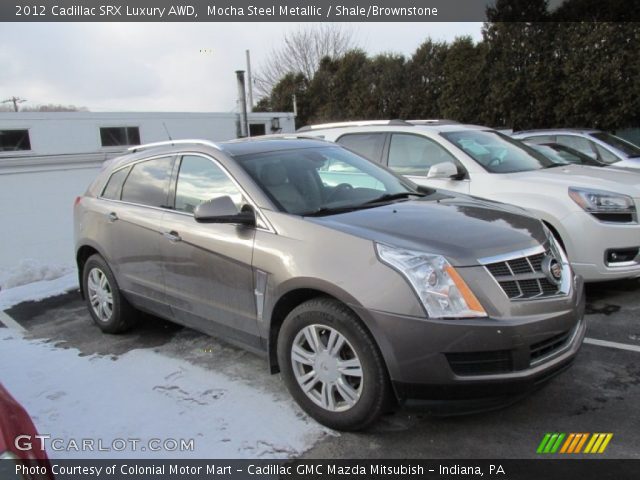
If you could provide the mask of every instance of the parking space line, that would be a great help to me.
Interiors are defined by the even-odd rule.
[[[590,338],[584,338],[584,343],[599,346],[618,349],[623,350],[632,351],[640,353],[640,346],[602,340]]]
[[[27,330],[23,327],[17,322],[7,314],[4,311],[0,310],[0,322],[4,324],[7,327],[16,330],[20,332],[24,332]]]

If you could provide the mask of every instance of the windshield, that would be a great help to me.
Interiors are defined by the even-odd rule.
[[[441,133],[441,135],[461,149],[487,170],[492,173],[509,173],[527,171],[553,167],[558,165],[539,152],[519,141],[510,138],[495,131],[468,130],[455,132]]]
[[[238,162],[282,211],[299,215],[327,214],[342,212],[359,208],[369,208],[381,203],[400,200],[414,195],[421,196],[409,182],[370,161],[363,158],[352,152],[337,146],[299,149],[242,155],[235,158]]]
[[[633,144],[614,135],[604,132],[597,132],[595,133],[590,133],[590,137],[591,136],[619,150],[629,157],[640,157],[640,147]]]

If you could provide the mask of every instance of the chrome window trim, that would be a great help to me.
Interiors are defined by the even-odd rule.
[[[101,200],[148,208],[161,211],[193,217],[193,214],[172,209],[158,207],[120,200],[104,198],[102,194],[113,174],[122,169],[132,167],[139,163],[159,158],[174,157],[182,157],[186,155],[200,156],[211,161],[222,170],[222,171],[232,182],[239,190],[243,196],[252,207],[256,213],[258,222],[255,229],[277,234],[275,229],[262,212],[262,211],[239,183],[219,161],[210,155],[199,152],[182,151],[184,152],[175,152],[155,155],[137,160],[118,167],[112,170],[101,189],[101,193],[97,198]],[[259,226],[260,221],[264,226]]]

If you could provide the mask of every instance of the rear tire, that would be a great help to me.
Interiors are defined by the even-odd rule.
[[[386,367],[376,344],[357,316],[343,304],[335,300],[321,297],[303,303],[290,312],[284,321],[278,336],[278,360],[284,381],[291,394],[304,411],[320,423],[335,430],[352,431],[364,429],[374,423],[390,406],[392,395]]]
[[[83,288],[86,303],[92,318],[101,330],[106,333],[122,333],[132,328],[136,322],[135,310],[121,294],[113,272],[100,254],[95,254],[88,258],[83,267]]]

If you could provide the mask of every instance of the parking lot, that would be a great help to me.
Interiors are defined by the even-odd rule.
[[[315,434],[302,450],[273,451],[276,455],[315,458],[535,458],[537,446],[546,432],[612,432],[613,436],[603,458],[639,458],[640,432],[637,410],[640,399],[640,327],[637,316],[640,309],[640,280],[624,281],[589,285],[587,289],[587,339],[574,365],[539,391],[511,406],[495,411],[452,417],[436,417],[414,408],[387,415],[370,431],[354,434],[335,434],[324,430],[308,419],[297,428],[307,429]],[[194,365],[269,394],[272,400],[294,410],[296,419],[304,416],[289,398],[279,377],[268,375],[265,361],[258,357],[189,329],[180,327],[149,316],[144,316],[140,325],[131,333],[117,336],[103,335],[93,324],[78,291],[36,302],[23,303],[8,309],[3,317],[8,329],[23,328],[26,339],[42,339],[59,349],[77,349],[79,356],[102,357],[115,360],[132,351],[150,351],[165,358],[179,359]],[[166,385],[165,392],[185,397],[186,393]],[[11,368],[20,370],[20,361],[16,359]],[[202,418],[204,425],[210,419]]]

